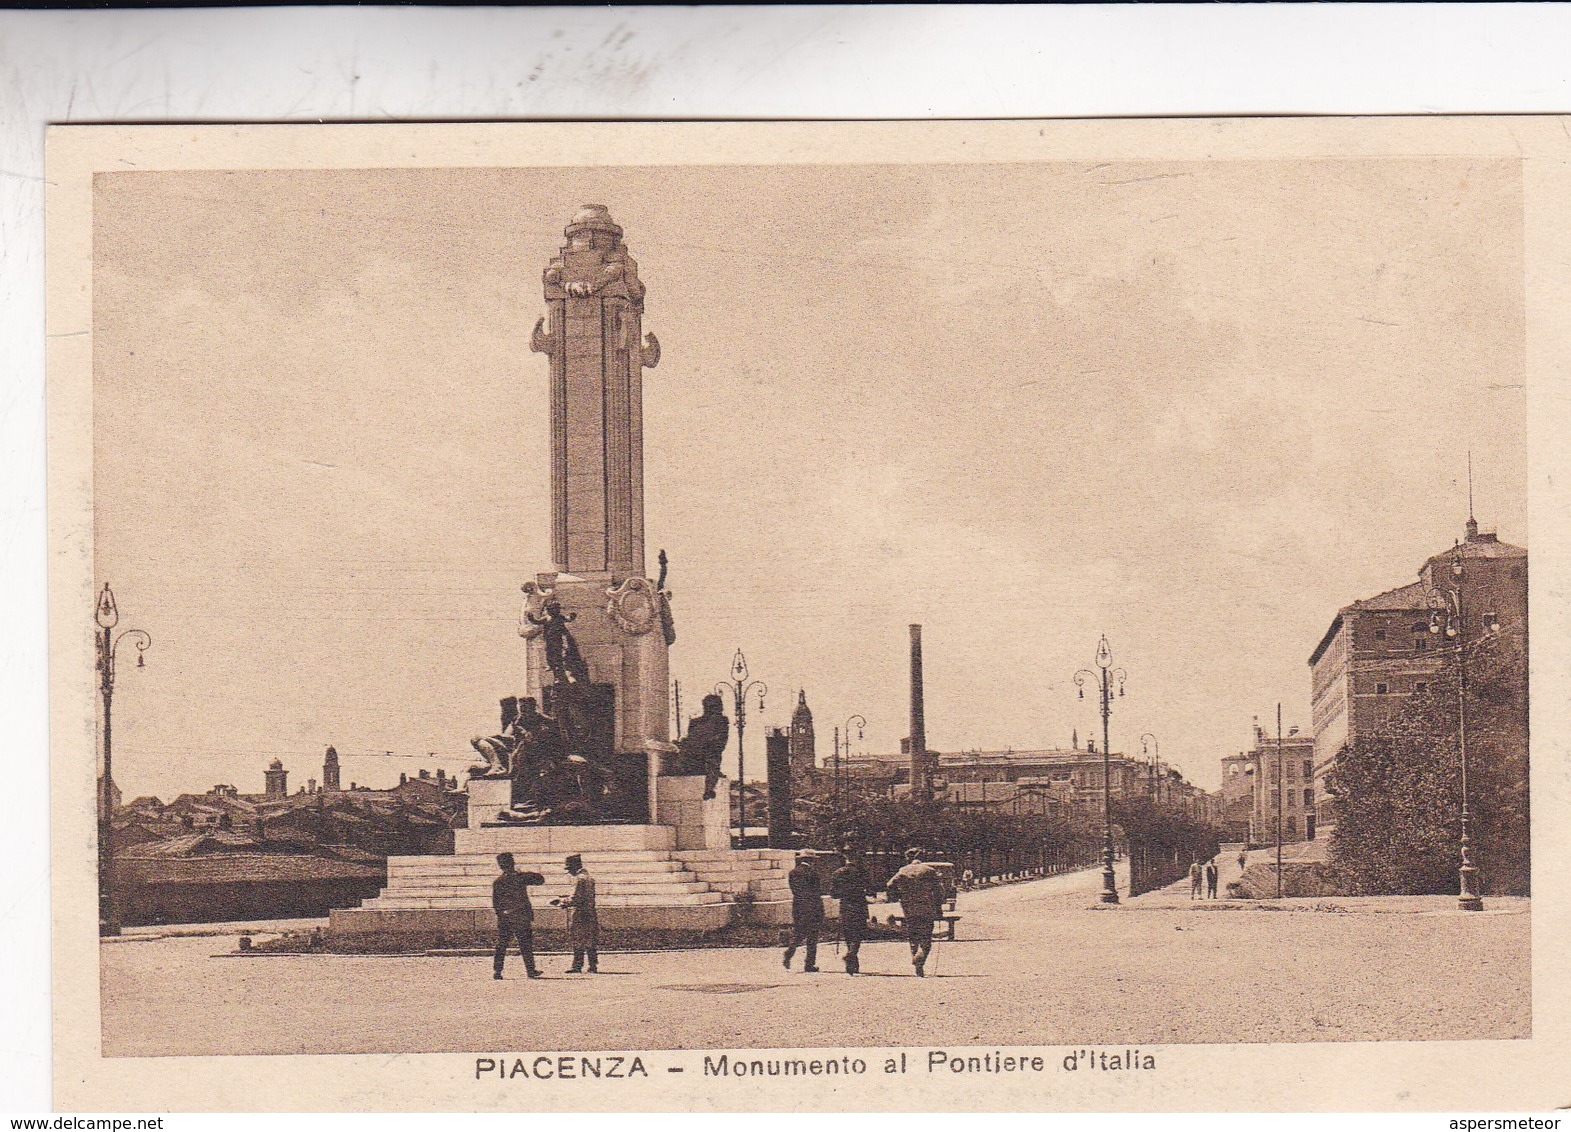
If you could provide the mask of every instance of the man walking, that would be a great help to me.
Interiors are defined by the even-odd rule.
[[[859,950],[867,929],[868,919],[869,884],[860,852],[848,847],[844,852],[845,863],[831,877],[831,895],[837,900],[840,928],[845,947],[844,964],[848,975],[859,975]]]
[[[800,851],[796,857],[796,865],[787,876],[792,896],[793,933],[791,942],[784,952],[783,965],[788,970],[797,949],[805,944],[806,950],[804,972],[818,972],[816,961],[818,940],[823,921],[822,882],[812,863],[812,854],[808,851]]]
[[[494,979],[502,979],[506,951],[511,941],[516,938],[529,978],[540,978],[534,958],[532,929],[533,911],[528,892],[529,887],[544,884],[545,878],[537,872],[520,872],[515,870],[515,860],[512,854],[504,852],[496,857],[501,874],[493,883],[493,908],[498,918],[498,933],[494,956]]]
[[[1198,899],[1202,891],[1203,873],[1202,866],[1196,858],[1192,863],[1189,870],[1189,877],[1191,885],[1190,896],[1191,900]]]
[[[565,869],[574,879],[573,891],[566,901],[556,901],[568,909],[568,941],[573,950],[572,965],[567,969],[570,974],[584,971],[587,958],[587,973],[597,973],[598,961],[599,926],[597,913],[595,881],[584,866],[581,855],[573,854],[566,857]]]
[[[942,915],[943,895],[942,883],[937,871],[923,862],[921,850],[913,848],[906,852],[907,863],[885,884],[889,897],[900,902],[916,977],[925,977],[925,964],[931,951],[935,921]]]
[[[1216,899],[1218,895],[1219,870],[1216,862],[1213,857],[1205,866],[1205,878],[1207,895],[1207,899]]]

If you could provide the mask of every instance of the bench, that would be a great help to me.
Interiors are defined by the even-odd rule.
[[[956,926],[961,917],[960,915],[952,912],[947,912],[935,921],[935,925],[940,922],[947,926],[941,934],[935,930],[935,939],[956,940]],[[887,922],[893,927],[904,928],[904,918],[900,916],[891,916]]]

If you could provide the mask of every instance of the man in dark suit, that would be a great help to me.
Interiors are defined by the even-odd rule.
[[[502,874],[493,882],[493,908],[498,918],[498,933],[494,956],[494,979],[502,980],[505,955],[510,942],[516,938],[529,978],[541,977],[535,963],[532,932],[533,910],[528,891],[529,887],[545,884],[545,878],[540,873],[516,871],[513,854],[504,852],[496,857]]]
[[[783,964],[788,970],[797,949],[805,944],[806,952],[804,972],[817,972],[816,959],[818,941],[823,922],[823,886],[809,851],[798,852],[795,868],[787,875],[792,895],[793,929],[792,941],[784,953]]]
[[[838,911],[841,933],[845,944],[844,961],[846,973],[853,976],[859,974],[859,950],[867,929],[869,896],[871,888],[860,853],[851,847],[844,850],[845,864],[832,875],[831,882],[831,894],[838,902]]]

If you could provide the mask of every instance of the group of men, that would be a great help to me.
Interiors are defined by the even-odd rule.
[[[905,865],[883,884],[891,900],[899,901],[916,977],[923,977],[931,953],[935,922],[943,917],[945,896],[939,872],[923,861],[920,849],[909,849]],[[496,857],[501,873],[493,883],[492,905],[499,922],[494,956],[494,979],[502,979],[507,951],[516,942],[530,979],[543,977],[536,964],[533,942],[534,911],[528,889],[546,883],[542,873],[518,870],[513,854],[503,852]],[[846,974],[860,974],[860,947],[867,933],[870,900],[876,893],[860,854],[848,849],[843,853],[844,864],[831,875],[828,895],[837,900]],[[817,949],[825,918],[823,880],[814,863],[817,853],[801,851],[788,877],[793,907],[792,939],[784,954],[784,965],[788,970],[797,951],[805,947],[805,972],[817,972]],[[599,926],[595,882],[577,853],[565,858],[565,870],[575,879],[570,897],[552,899],[551,904],[568,909],[568,941],[574,955],[567,973],[598,973]]]
[[[944,891],[938,871],[922,860],[922,851],[914,848],[906,851],[906,864],[884,883],[890,899],[901,904],[903,925],[909,942],[915,975],[923,978],[932,946],[935,921],[943,917]],[[792,895],[793,915],[792,938],[784,953],[783,964],[788,970],[798,950],[805,948],[804,972],[817,972],[817,947],[825,919],[823,878],[813,863],[818,854],[805,850],[799,854],[788,878]],[[862,857],[850,848],[843,853],[845,863],[831,875],[828,896],[837,900],[846,974],[860,974],[860,947],[867,933],[869,901],[876,891],[869,879]]]
[[[1203,864],[1197,859],[1192,862],[1189,871],[1191,886],[1190,899],[1201,899],[1202,883],[1205,889],[1205,899],[1216,899],[1218,894],[1219,869],[1216,861],[1213,856]]]
[[[533,946],[533,909],[528,889],[545,883],[545,877],[538,872],[517,870],[515,858],[508,852],[496,856],[501,875],[493,882],[493,907],[498,919],[497,940],[494,955],[494,979],[502,980],[506,952],[516,939],[529,979],[543,977],[537,967]],[[568,934],[574,957],[567,973],[598,973],[599,922],[597,913],[595,881],[584,866],[581,855],[566,856],[564,869],[575,879],[570,897],[552,899],[552,905],[567,908],[569,917]]]

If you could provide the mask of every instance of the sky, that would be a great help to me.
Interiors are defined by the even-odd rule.
[[[869,724],[853,750],[892,751],[907,732],[908,623],[924,625],[927,740],[935,751],[1062,746],[1101,732],[1094,699],[1078,700],[1073,680],[1105,633],[1128,682],[1112,718],[1112,748],[1137,752],[1144,733],[1193,781],[1215,788],[1220,758],[1248,746],[1252,717],[1308,728],[1309,655],[1340,605],[1413,580],[1422,560],[1462,535],[1471,448],[1478,521],[1527,546],[1520,166],[1508,160],[1377,158],[1267,161],[100,173],[94,189],[94,548],[97,578],[114,586],[122,622],[155,638],[142,670],[122,662],[115,698],[115,777],[127,798],[232,784],[256,792],[274,756],[303,784],[335,744],[346,780],[384,786],[421,767],[463,770],[471,736],[494,731],[498,699],[524,689],[518,586],[550,563],[546,357],[528,352],[529,329],[544,311],[540,275],[581,203],[608,204],[648,287],[644,325],[661,339],[662,362],[645,377],[646,545],[669,553],[677,633],[670,663],[689,715],[741,649],[770,694],[748,721],[749,777],[762,770],[762,728],[786,724],[804,688],[826,757],[834,725],[859,712]]]

